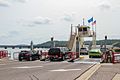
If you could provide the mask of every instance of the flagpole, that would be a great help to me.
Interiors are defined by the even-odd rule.
[[[96,32],[96,22],[95,24],[95,34]]]
[[[94,35],[94,30],[93,25],[92,23],[92,29]],[[93,21],[92,22],[93,24]]]
[[[95,48],[96,46],[96,33],[97,35],[96,30],[96,22],[95,25]]]
[[[92,25],[92,30],[94,33],[93,23]],[[92,18],[92,24],[93,22],[93,16]]]
[[[85,25],[84,21],[84,17],[83,20],[83,25]]]

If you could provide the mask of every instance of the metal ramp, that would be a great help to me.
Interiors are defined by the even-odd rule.
[[[76,34],[73,35],[72,36],[71,34],[70,39],[68,43],[68,47],[71,51],[75,51],[76,43]]]

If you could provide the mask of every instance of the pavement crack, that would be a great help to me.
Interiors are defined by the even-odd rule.
[[[32,80],[34,79],[30,76],[29,75],[30,80]]]
[[[35,78],[37,79],[35,80],[39,80],[39,78],[34,75],[32,76]]]

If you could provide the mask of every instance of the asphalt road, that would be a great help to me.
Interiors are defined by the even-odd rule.
[[[73,80],[79,76],[85,71],[89,68],[95,64],[81,63],[71,63],[66,61],[60,62],[53,62],[45,61],[47,62],[41,61],[37,60],[39,61],[25,61],[21,62],[17,61],[4,62],[0,63],[0,80]]]

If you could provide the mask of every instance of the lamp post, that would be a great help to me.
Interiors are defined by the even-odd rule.
[[[106,46],[107,40],[107,36],[105,34],[105,39],[104,46],[106,52]]]
[[[51,37],[51,41],[52,43],[51,47],[55,47],[54,37]]]

